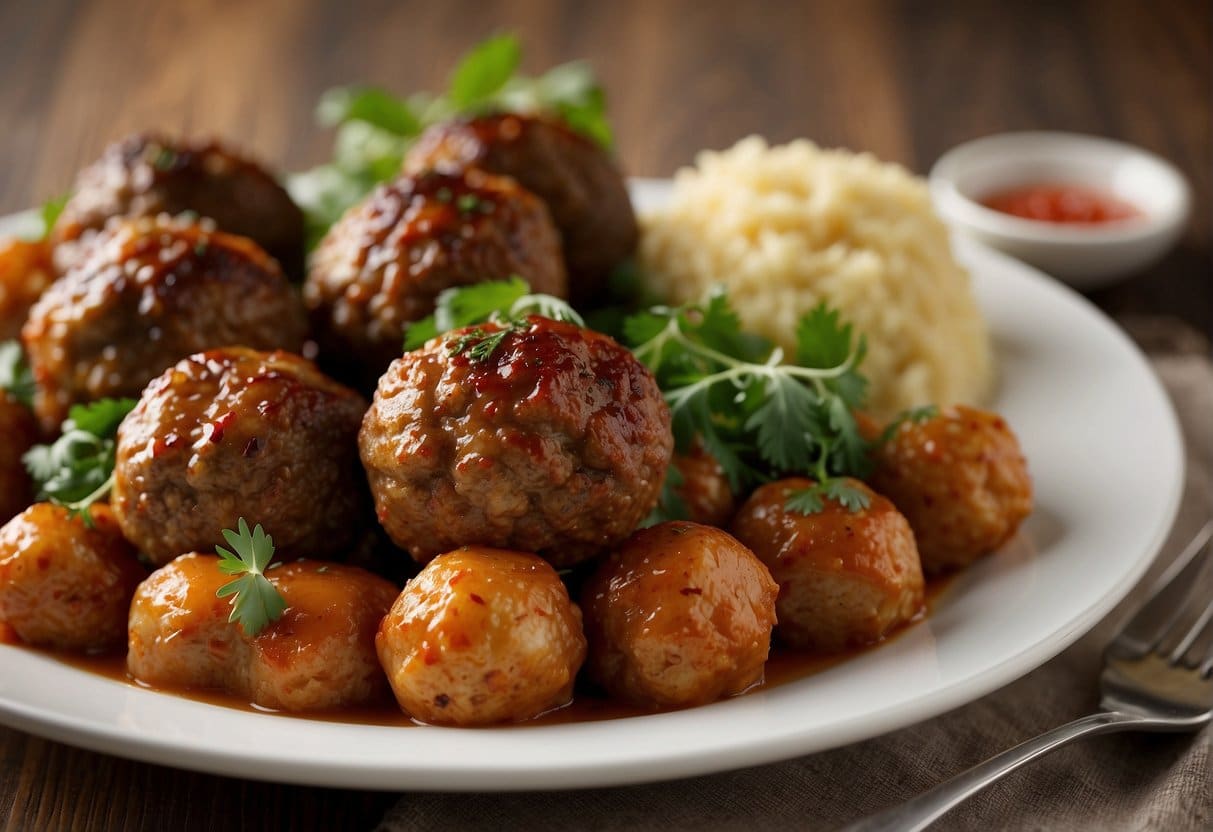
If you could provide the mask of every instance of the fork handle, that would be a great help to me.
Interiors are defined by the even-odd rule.
[[[843,832],[917,832],[983,788],[1025,764],[1077,739],[1089,735],[1127,730],[1142,727],[1151,720],[1142,717],[1113,711],[1092,714],[1053,729],[997,755],[942,783],[907,802],[872,815],[846,827]]]

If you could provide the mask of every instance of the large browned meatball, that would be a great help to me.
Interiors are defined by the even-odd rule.
[[[432,314],[438,293],[452,287],[520,275],[535,292],[565,297],[568,288],[557,234],[544,203],[511,180],[476,171],[446,175],[433,172],[402,177],[375,190],[334,225],[312,256],[304,297],[321,338],[323,356],[360,360],[373,381],[401,351],[406,324]]]
[[[44,502],[31,506],[0,528],[0,621],[6,622],[25,644],[81,651],[99,651],[120,648],[125,642],[127,611],[136,586],[148,575],[129,543],[124,539],[107,505],[97,503],[91,507],[92,527],[79,518],[71,518],[67,509]]]
[[[405,169],[413,173],[433,168],[458,169],[473,167],[512,177],[547,203],[562,239],[572,295],[576,303],[595,301],[615,265],[632,254],[638,241],[637,223],[622,175],[607,151],[554,118],[535,115],[495,114],[433,126],[417,141],[406,158]]]
[[[253,239],[281,264],[287,275],[301,277],[304,252],[304,216],[275,178],[257,163],[216,142],[177,140],[154,134],[136,134],[107,146],[100,159],[78,173],[73,194],[56,223],[53,235],[56,262],[62,272],[74,264],[91,242],[91,237],[113,217],[152,217],[162,213],[176,215],[185,212],[212,219],[222,231]]]
[[[464,547],[433,559],[405,588],[381,624],[376,643],[380,660],[402,710],[426,723],[468,726],[528,719],[570,702],[575,677],[587,653],[580,615],[556,572],[547,562],[531,554],[478,547]]]
[[[21,457],[39,440],[37,424],[30,409],[4,391],[0,391],[0,523],[5,522],[27,507],[33,500],[31,483]]]
[[[236,528],[239,518],[264,525],[283,555],[327,556],[344,550],[356,539],[365,493],[355,442],[366,404],[359,395],[324,376],[307,360],[284,352],[265,353],[243,348],[229,348],[193,355],[177,363],[147,386],[135,409],[124,420],[118,429],[113,506],[125,535],[156,563],[163,564],[185,552],[211,550],[222,541],[221,530]]]
[[[239,345],[260,349],[300,350],[306,329],[306,317],[300,301],[274,261],[248,239],[215,231],[210,223],[189,223],[160,217],[120,221],[105,230],[82,263],[52,285],[34,307],[21,334],[40,390],[34,406],[45,431],[54,431],[72,404],[104,397],[138,396],[145,385],[169,366],[188,355],[210,348]]]
[[[681,477],[681,483],[674,490],[686,512],[686,518],[694,522],[723,528],[727,527],[736,508],[736,501],[726,474],[717,460],[697,442],[685,453],[674,453],[673,464]]]
[[[889,498],[908,519],[916,537],[924,568],[931,573],[966,565],[1005,544],[1032,510],[1032,484],[1019,443],[1003,418],[994,413],[961,405],[947,408],[927,420],[903,423],[889,442],[876,450],[872,486]]]
[[[44,241],[28,241],[15,238],[0,238],[0,341],[13,339],[18,337],[33,305],[55,278],[48,247]]]
[[[537,552],[558,565],[568,565],[597,554],[625,538],[655,505],[671,455],[670,415],[653,376],[631,353],[608,336],[532,315],[522,326],[505,330],[493,323],[453,332],[397,359],[383,376],[358,438],[380,521],[391,538],[422,562],[460,545],[479,544]],[[500,339],[488,356],[478,353]]]
[[[601,565],[582,590],[582,603],[590,647],[588,667],[592,678],[616,697],[647,707],[678,707],[702,704],[742,692],[762,679],[775,617],[776,585],[765,567],[746,547],[722,530],[677,520],[639,531]]]
[[[231,597],[218,598],[215,591],[234,578],[220,571],[216,555],[190,553],[157,570],[139,586],[130,605],[127,663],[131,675],[146,684],[175,688],[219,688],[264,708],[305,711],[357,705],[387,697],[385,679],[377,660],[374,643],[376,629],[398,592],[393,584],[360,568],[309,560],[273,566],[266,574],[287,605],[281,617],[250,637],[238,623],[229,622]]]
[[[814,484],[809,479],[791,478],[761,486],[737,512],[732,532],[764,562],[779,585],[777,634],[786,643],[795,647],[834,651],[875,641],[913,618],[923,609],[924,583],[914,537],[907,522],[891,503],[855,479],[846,481],[869,498],[868,508],[854,512],[832,499],[826,499],[821,510],[810,515],[786,509],[787,497]]]

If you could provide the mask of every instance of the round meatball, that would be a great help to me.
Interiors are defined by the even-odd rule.
[[[868,497],[869,507],[854,512],[833,499],[826,499],[821,510],[808,515],[786,508],[789,496],[814,484],[809,479],[791,478],[761,486],[739,510],[733,524],[733,534],[755,552],[779,584],[777,636],[790,646],[831,652],[876,641],[919,614],[924,605],[924,581],[914,537],[907,522],[892,503],[857,480],[847,480],[848,484]]]
[[[355,441],[367,403],[357,394],[324,376],[307,360],[284,352],[266,353],[236,347],[196,354],[179,362],[150,383],[137,404],[118,429],[112,505],[125,534],[156,564],[164,564],[186,551],[209,550],[222,541],[221,531],[236,526],[241,517],[264,526],[284,556],[328,556],[346,549],[354,541],[366,494]]]
[[[383,376],[362,427],[359,444],[380,521],[392,540],[422,562],[462,544],[479,544],[537,552],[562,567],[597,555],[626,537],[656,504],[672,451],[670,415],[654,378],[632,354],[609,337],[565,323],[533,316],[514,328],[489,323],[449,334],[397,359]],[[479,353],[495,344],[488,356]]]
[[[507,114],[489,115],[437,125],[429,129],[410,150],[405,163],[406,171],[476,167],[493,173],[510,176],[545,201],[561,236],[573,299],[577,302],[596,301],[614,266],[632,254],[639,238],[637,223],[623,177],[611,156],[600,146],[550,116]]]
[[[590,648],[587,666],[591,678],[616,697],[644,707],[682,707],[703,704],[740,693],[762,680],[775,618],[776,585],[765,567],[745,546],[722,530],[684,521],[673,521],[639,531],[604,562],[584,586],[581,596]]]
[[[29,506],[33,498],[31,483],[22,460],[24,454],[39,439],[37,425],[32,413],[27,407],[7,393],[0,391],[0,523],[5,522]]]
[[[907,518],[916,537],[924,568],[929,574],[964,566],[1008,541],[1032,510],[1032,485],[1026,462],[1017,440],[1003,418],[993,413],[961,405],[945,409],[927,420],[903,422],[890,440],[875,451],[875,471],[869,479],[873,487],[889,498]]]
[[[375,654],[375,632],[398,592],[393,584],[360,568],[309,560],[271,566],[266,575],[287,605],[281,617],[255,635],[247,635],[241,625],[229,622],[231,597],[217,598],[216,591],[234,578],[218,569],[218,556],[194,553],[181,556],[154,573],[139,586],[130,605],[127,665],[132,676],[149,685],[173,688],[213,688],[243,697],[259,707],[297,712],[357,705],[386,698],[387,686]]]
[[[33,305],[54,279],[49,249],[44,241],[28,241],[15,238],[0,238],[0,341],[18,338]]]
[[[686,511],[686,518],[697,523],[724,528],[728,526],[736,507],[736,501],[727,476],[717,460],[697,442],[685,453],[675,453],[672,462],[682,481],[673,489]]]
[[[176,361],[201,350],[237,344],[258,349],[300,349],[306,329],[306,315],[299,300],[274,261],[249,240],[214,231],[210,223],[187,223],[163,217],[118,221],[101,236],[82,263],[52,285],[34,307],[21,334],[39,387],[35,408],[45,431],[54,431],[72,404],[104,397],[137,396],[147,383]]]
[[[72,518],[66,508],[44,502],[31,506],[0,528],[0,617],[26,644],[70,650],[95,652],[121,648],[125,641],[127,614],[133,592],[148,573],[137,558],[134,548],[124,539],[106,504],[95,504],[91,507],[92,525],[87,525],[82,518]]]
[[[519,275],[537,292],[564,297],[568,287],[557,234],[544,203],[511,180],[475,171],[458,174],[425,173],[380,186],[368,198],[348,211],[332,228],[313,254],[304,291],[326,358],[358,360],[373,380],[401,353],[405,326],[434,312],[436,295],[448,288]]]
[[[54,226],[55,260],[62,272],[75,263],[89,246],[92,238],[113,217],[153,217],[162,213],[172,215],[188,212],[211,219],[224,232],[251,238],[279,262],[286,273],[296,277],[303,275],[304,222],[302,213],[275,177],[255,162],[214,141],[178,140],[147,133],[133,135],[107,146],[100,159],[78,173],[74,192]]]
[[[581,627],[581,615],[552,566],[532,554],[469,546],[441,555],[430,562],[405,588],[381,623],[376,641],[379,657],[401,708],[417,720],[434,724],[467,726],[526,720],[570,702],[575,677],[586,655],[586,642]]]

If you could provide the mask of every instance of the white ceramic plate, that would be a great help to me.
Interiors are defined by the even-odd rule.
[[[1022,264],[971,243],[959,242],[958,255],[973,271],[982,308],[990,320],[1001,370],[1001,390],[994,406],[1008,418],[1023,443],[1035,482],[1037,508],[1017,541],[958,576],[930,618],[886,645],[809,678],[701,708],[619,720],[555,726],[466,729],[361,726],[250,713],[152,692],[88,674],[19,648],[0,647],[0,721],[79,746],[152,762],[252,778],[358,788],[465,790],[539,789],[610,785],[680,777],[778,760],[855,742],[940,714],[1003,686],[1058,653],[1106,614],[1140,577],[1170,528],[1180,496],[1183,462],[1180,434],[1167,397],[1141,355],[1112,323],[1076,294]],[[634,195],[648,207],[667,193],[665,182],[637,182]]]

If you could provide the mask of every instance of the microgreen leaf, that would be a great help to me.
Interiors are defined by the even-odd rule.
[[[14,340],[0,342],[0,389],[27,406],[32,406],[36,388],[31,369],[25,359],[21,344]]]
[[[239,576],[217,589],[216,596],[222,598],[231,596],[229,623],[238,623],[249,637],[256,636],[270,623],[279,619],[286,608],[286,603],[276,588],[264,574],[270,565],[274,552],[273,540],[258,523],[250,533],[247,522],[241,517],[236,531],[226,529],[221,533],[231,549],[217,545],[216,552],[220,559],[217,567],[225,574]]]
[[[521,47],[516,37],[509,34],[493,36],[479,44],[460,61],[451,77],[447,97],[455,108],[462,110],[484,103],[504,87],[516,71],[521,59]]]

